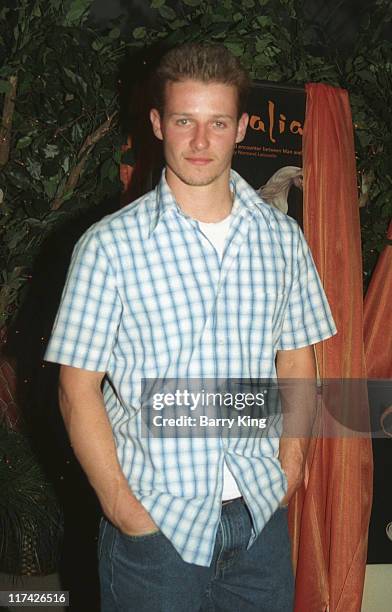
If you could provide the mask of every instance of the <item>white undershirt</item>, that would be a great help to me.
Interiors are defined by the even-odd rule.
[[[232,216],[230,215],[221,221],[214,223],[207,223],[199,221],[198,223],[201,231],[209,240],[216,250],[221,260],[222,260],[226,238],[229,230]],[[224,462],[224,478],[223,485],[222,500],[227,500],[242,496],[241,493],[234,478],[225,461]]]

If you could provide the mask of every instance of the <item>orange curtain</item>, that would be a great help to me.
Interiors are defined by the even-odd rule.
[[[304,230],[329,300],[338,331],[336,336],[315,346],[320,378],[365,378],[365,366],[363,342],[362,277],[360,231],[352,121],[347,91],[320,84],[310,84],[306,86],[307,100],[306,116],[303,140],[304,178]],[[293,558],[296,571],[296,612],[360,612],[367,551],[367,537],[372,495],[372,449],[369,437],[354,438],[332,437],[311,440],[305,484],[291,503],[289,518],[293,544]]]
[[[121,197],[121,204],[124,205],[128,204],[132,200],[131,187],[132,177],[134,173],[134,168],[128,164],[120,163],[120,178],[123,187]],[[128,136],[126,144],[122,145],[121,150],[124,154],[127,150],[132,148],[132,141],[131,136]]]
[[[364,306],[364,335],[367,372],[369,378],[392,378],[392,344],[391,321],[392,287],[392,246],[386,246],[380,256],[373,274],[366,294]],[[387,238],[392,241],[392,221],[389,226]]]

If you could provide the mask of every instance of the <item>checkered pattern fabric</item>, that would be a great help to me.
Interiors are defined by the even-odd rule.
[[[276,509],[285,492],[287,483],[277,458],[279,440],[274,438],[170,437],[161,438],[142,436],[141,379],[193,378],[275,378],[275,352],[311,345],[329,337],[336,331],[327,301],[307,245],[296,222],[265,203],[239,175],[232,171],[231,182],[234,198],[231,223],[222,260],[194,220],[182,213],[163,177],[155,190],[92,226],[76,245],[52,335],[46,354],[47,360],[88,370],[105,372],[104,399],[116,442],[119,461],[132,490],[185,561],[207,566],[210,562],[220,515],[224,458],[235,479],[252,515],[254,531],[250,545]]]

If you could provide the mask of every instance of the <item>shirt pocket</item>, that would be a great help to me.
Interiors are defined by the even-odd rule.
[[[287,305],[287,293],[273,290],[261,290],[254,293],[252,303],[250,308],[250,303],[245,303],[244,305],[248,312],[252,312],[252,327],[255,331],[262,330],[266,333],[270,333],[274,338],[279,337],[281,332]]]

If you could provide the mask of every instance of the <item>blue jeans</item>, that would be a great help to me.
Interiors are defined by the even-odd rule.
[[[294,587],[286,509],[277,510],[249,550],[245,550],[251,534],[251,518],[243,500],[237,500],[223,505],[211,567],[203,567],[184,562],[168,539],[160,531],[144,536],[126,536],[104,519],[101,521],[98,552],[101,587],[101,612],[289,612],[293,611]]]

